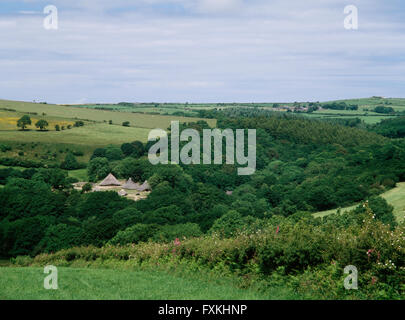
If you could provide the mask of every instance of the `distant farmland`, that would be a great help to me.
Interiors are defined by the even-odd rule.
[[[160,128],[165,129],[169,127],[172,120],[176,120],[180,122],[194,122],[200,120],[206,120],[211,126],[215,126],[217,120],[211,119],[204,119],[185,117],[148,114],[135,113],[122,111],[118,111],[102,110],[69,106],[64,106],[10,101],[0,100],[0,111],[14,110],[20,113],[37,113],[39,116],[45,113],[44,118],[49,117],[56,117],[64,119],[75,120],[96,121],[94,122],[108,123],[111,119],[113,124],[120,125],[125,121],[129,121],[131,127],[154,129],[152,128]]]
[[[204,119],[197,118],[134,113],[122,111],[112,111],[44,104],[24,102],[19,102],[0,100],[0,143],[6,143],[14,148],[10,151],[0,153],[0,157],[19,157],[19,153],[28,159],[38,160],[45,157],[60,160],[64,158],[66,150],[81,151],[83,155],[80,160],[87,161],[95,148],[112,144],[119,145],[125,142],[139,141],[146,142],[150,130],[157,128],[166,129],[170,126],[170,122],[174,120],[181,122],[193,122]],[[16,124],[18,119],[25,114],[30,116],[32,124],[27,127],[28,131],[20,131]],[[38,131],[34,124],[41,118],[49,122],[48,131],[42,132]],[[84,121],[84,127],[73,127],[74,123],[79,120]],[[215,119],[205,119],[213,127],[217,124]],[[126,121],[130,121],[129,127],[125,127],[121,124]],[[55,125],[60,125],[61,131],[55,131]]]

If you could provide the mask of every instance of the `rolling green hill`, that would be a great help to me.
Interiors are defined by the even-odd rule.
[[[13,147],[11,151],[0,152],[0,157],[17,157],[21,156],[32,160],[47,159],[51,158],[59,161],[63,159],[67,150],[78,150],[84,154],[80,161],[87,161],[95,148],[112,144],[119,145],[125,142],[139,141],[146,142],[150,130],[155,128],[168,129],[171,121],[176,120],[182,123],[187,122],[194,122],[202,119],[198,118],[144,114],[121,111],[100,110],[76,107],[14,101],[0,100],[0,143],[4,142]],[[29,115],[32,122],[27,131],[20,131],[16,125],[18,119],[25,114]],[[48,131],[39,132],[35,127],[35,123],[40,119],[45,119],[49,124]],[[78,120],[84,121],[84,127],[74,127],[73,124]],[[215,126],[216,119],[205,119],[211,126]],[[126,121],[130,121],[130,127],[125,127],[121,124]],[[65,130],[56,131],[54,125],[58,125]]]
[[[190,122],[202,120],[198,118],[194,118],[145,114],[126,112],[118,112],[106,110],[100,110],[70,106],[53,105],[33,103],[2,100],[0,100],[0,111],[8,111],[13,110],[18,113],[37,113],[42,119],[41,115],[45,112],[45,118],[50,117],[55,117],[66,120],[67,119],[74,120],[78,119],[88,121],[92,121],[100,123],[108,123],[109,119],[116,125],[120,125],[125,121],[129,121],[131,126],[139,128],[146,128],[150,129],[159,128],[165,129],[169,127],[172,120],[176,120],[180,122]],[[215,126],[216,121],[212,119],[207,121],[211,126]]]

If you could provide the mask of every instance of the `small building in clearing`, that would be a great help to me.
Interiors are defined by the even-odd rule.
[[[118,193],[119,196],[123,197],[128,195],[126,191],[122,189],[122,191],[121,189]]]
[[[113,174],[110,173],[99,185],[100,186],[121,186],[121,183],[115,178]]]
[[[142,186],[138,183],[133,182],[132,178],[129,178],[127,182],[123,185],[123,189],[131,190],[135,190],[139,191],[139,190],[141,187]]]
[[[141,188],[137,191],[151,191],[151,188],[148,182],[149,181],[145,181],[140,187]]]

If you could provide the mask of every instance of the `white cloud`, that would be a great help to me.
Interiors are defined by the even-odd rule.
[[[134,10],[111,15],[108,10],[130,2],[121,0],[113,1],[100,0],[97,14],[92,11],[96,1],[73,1],[69,4],[86,10],[59,9],[59,31],[52,32],[42,29],[42,16],[27,15],[3,18],[0,22],[0,98],[33,100],[37,98],[60,103],[78,101],[84,97],[89,101],[269,101],[321,100],[348,97],[379,95],[400,95],[405,78],[405,66],[402,58],[405,52],[405,37],[402,23],[391,23],[378,7],[368,13],[369,7],[360,8],[361,25],[359,31],[351,32],[343,28],[343,16],[344,1],[332,0],[327,2],[319,0],[297,1],[236,1],[225,0],[219,5],[207,0],[196,1],[171,0],[172,3],[183,4],[190,12],[174,16]],[[160,5],[161,0],[143,0],[136,3]],[[63,5],[66,1],[54,0],[55,5]]]
[[[207,13],[225,13],[234,12],[239,9],[241,9],[243,3],[242,0],[201,0],[197,2],[197,8],[200,12]]]

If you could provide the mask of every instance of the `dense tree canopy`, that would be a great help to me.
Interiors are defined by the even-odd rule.
[[[401,119],[391,120],[369,128],[359,128],[344,124],[263,113],[259,110],[228,109],[218,116],[218,127],[222,129],[257,128],[257,170],[253,176],[238,176],[237,165],[151,165],[146,156],[147,146],[138,141],[96,149],[87,167],[90,182],[96,182],[104,178],[111,172],[121,179],[131,178],[139,183],[147,180],[153,189],[147,199],[135,202],[121,197],[115,192],[91,192],[91,185],[83,192],[75,191],[65,170],[44,168],[23,170],[10,169],[0,169],[0,184],[5,185],[0,190],[0,255],[4,257],[54,251],[76,245],[94,245],[134,243],[144,241],[172,241],[177,238],[197,236],[203,233],[215,233],[227,238],[246,230],[252,231],[269,221],[285,217],[298,221],[309,218],[313,212],[346,206],[367,199],[376,219],[392,226],[396,223],[390,206],[378,195],[405,180],[405,142],[401,137]],[[68,153],[60,167],[68,170],[77,168],[79,164],[73,154]],[[365,212],[360,206],[349,218],[342,217],[335,223],[348,224],[358,223],[356,218]],[[181,125],[181,129],[192,128],[200,132],[209,127],[205,121]],[[332,223],[334,217],[324,219],[324,223]]]

